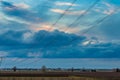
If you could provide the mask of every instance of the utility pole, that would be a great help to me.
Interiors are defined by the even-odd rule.
[[[1,67],[3,59],[3,57],[0,57],[0,67]]]

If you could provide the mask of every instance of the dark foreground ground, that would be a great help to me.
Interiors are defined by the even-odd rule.
[[[120,72],[45,72],[29,71],[19,71],[15,72],[9,71],[1,71],[0,74],[0,80],[120,80]]]
[[[44,72],[30,71],[19,71],[15,72],[11,71],[3,71],[5,72],[1,71],[0,73],[0,77],[7,77],[5,76],[10,77],[12,76],[13,78],[14,76],[17,77],[64,77],[75,76],[80,77],[78,76],[82,77],[80,76],[85,77],[119,77],[120,79],[120,72]]]

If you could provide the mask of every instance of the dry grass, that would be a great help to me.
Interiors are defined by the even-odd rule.
[[[27,73],[26,71],[24,72],[25,71],[19,72],[15,72],[3,71],[5,72],[1,72],[0,75],[0,80],[120,80],[120,73],[112,72],[43,72],[45,73],[39,72],[32,72],[34,71],[30,72],[28,71]],[[50,76],[52,77],[49,77]]]
[[[120,79],[114,78],[96,78],[82,77],[0,77],[0,80],[120,80]]]

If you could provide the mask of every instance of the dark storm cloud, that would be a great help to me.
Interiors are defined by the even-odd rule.
[[[43,57],[48,58],[120,58],[120,53],[119,55],[120,51],[120,43],[119,45],[117,44],[108,43],[104,43],[102,44],[87,46],[83,47],[85,46],[80,46],[70,47],[69,45],[69,47],[53,50],[51,50],[51,52],[44,54]]]
[[[54,47],[58,47],[63,46],[70,45],[74,46],[72,45],[78,45],[79,42],[80,44],[83,40],[87,39],[86,38],[82,36],[78,36],[74,34],[70,34],[58,31],[59,30],[52,31],[54,32],[49,32],[42,30],[38,32],[37,32],[33,38],[33,40],[36,44],[37,42],[37,45],[44,45],[46,48],[46,46],[49,47],[53,46]],[[74,39],[76,39],[76,38],[78,39],[74,42],[70,42]],[[43,36],[43,34],[49,34],[46,36],[47,35]]]
[[[2,47],[3,46],[10,47],[14,47],[21,44],[22,42],[21,43],[23,32],[9,31],[8,31],[2,34],[0,34],[0,46]]]
[[[23,38],[24,34],[29,33],[33,33],[30,31],[8,31],[0,35],[0,50],[3,51],[8,51],[11,55],[9,57],[13,56],[12,57],[18,56],[16,57],[27,57],[28,53],[31,52],[35,53],[35,52],[37,53],[41,51],[40,55],[42,53],[44,54],[42,54],[45,58],[45,56],[49,57],[51,56],[46,55],[47,53],[47,51],[53,52],[55,50],[59,49],[60,47],[69,46],[77,46],[79,42],[80,45],[82,41],[83,42],[86,38],[82,36],[78,36],[74,34],[70,34],[58,31],[59,30],[56,30],[52,32],[50,32],[42,30],[42,31],[37,32],[33,34],[34,35],[30,37],[31,39],[31,40],[28,44],[28,42],[23,40]],[[71,39],[72,40],[75,38],[79,39],[77,40],[76,41],[71,43]],[[43,39],[43,34],[47,34],[47,37],[46,35]],[[53,57],[55,56],[53,55],[52,55]]]
[[[86,37],[82,36],[78,36],[74,34],[70,34],[58,31],[59,30],[56,30],[52,32],[50,32],[42,30],[42,31],[37,32],[33,34],[31,31],[8,31],[3,34],[0,35],[0,50],[2,51],[6,51],[10,53],[9,57],[20,57],[29,58],[29,53],[34,54],[34,55],[37,54],[37,55],[40,54],[42,58],[120,58],[120,44],[112,43],[101,43],[85,45],[82,45],[83,42],[87,40]],[[33,35],[29,37],[28,41],[31,38],[30,42],[23,40],[23,35],[27,34],[25,33],[32,33]],[[71,40],[75,39],[75,38],[79,39],[71,43]],[[46,37],[45,35],[43,39],[43,35],[44,33],[48,35]]]
[[[48,48],[51,47],[60,47],[68,45],[77,45],[77,44],[82,42],[82,41],[86,39],[85,37],[79,36],[73,34],[69,34],[62,32],[61,32],[57,30],[56,30],[52,32],[50,32],[42,30],[42,31],[37,32],[32,35],[34,36],[30,36],[28,40],[31,39],[29,43],[26,41],[25,41],[23,37],[27,37],[27,35],[26,33],[30,33],[31,34],[33,33],[29,31],[8,31],[0,35],[0,42],[1,46],[4,46],[13,47],[13,50],[15,46],[16,47],[22,46],[27,48],[31,47],[34,48],[38,48],[36,47],[41,48],[43,48],[47,46]],[[75,41],[77,42],[70,43],[72,39],[73,39],[75,38],[79,39]],[[47,36],[43,37],[43,34],[47,34]],[[24,36],[25,34],[26,34],[26,36]]]

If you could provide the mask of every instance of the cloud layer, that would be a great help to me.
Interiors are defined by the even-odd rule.
[[[2,7],[1,5],[2,9],[2,10],[4,13],[5,14],[9,16],[18,18],[29,21],[36,21],[40,20],[39,16],[36,16],[38,15],[33,12],[28,10],[28,9],[22,7],[25,7],[25,3],[24,6],[21,7],[20,4],[13,4],[8,2],[2,1],[1,0]],[[32,16],[33,14],[34,16],[35,17]],[[23,5],[23,4],[22,3],[22,5]]]
[[[38,0],[38,3],[33,0],[24,0],[24,2],[20,0],[2,0],[4,1],[0,1],[0,56],[7,57],[12,57],[29,58],[33,57],[52,58],[120,58],[120,35],[119,37],[120,31],[120,23],[119,25],[120,18],[119,9],[120,5],[120,1],[112,1],[110,2],[109,0],[103,1],[98,1],[94,7],[89,7],[97,0],[86,0],[88,1],[82,0],[77,0],[73,4],[72,0]],[[93,28],[83,35],[81,33],[88,30],[91,26],[95,26],[93,30]],[[106,17],[104,16],[109,16],[104,20],[102,20]],[[99,24],[97,23],[102,22]],[[115,10],[118,9],[117,11]]]
[[[51,58],[120,58],[120,53],[119,55],[120,49],[120,44],[108,43],[102,43],[98,42],[96,38],[92,38],[89,42],[90,43],[82,44],[89,40],[87,38],[83,36],[79,36],[72,34],[70,34],[58,31],[59,30],[56,30],[52,32],[48,32],[43,30],[44,31],[39,31],[35,33],[33,33],[30,31],[8,31],[3,34],[0,35],[0,50],[4,51],[5,55],[1,55],[3,56],[16,57],[22,57],[27,58],[34,57]],[[47,35],[43,37],[43,34],[47,34]],[[77,39],[73,42],[71,41],[75,39]],[[8,55],[5,54],[7,53]]]

